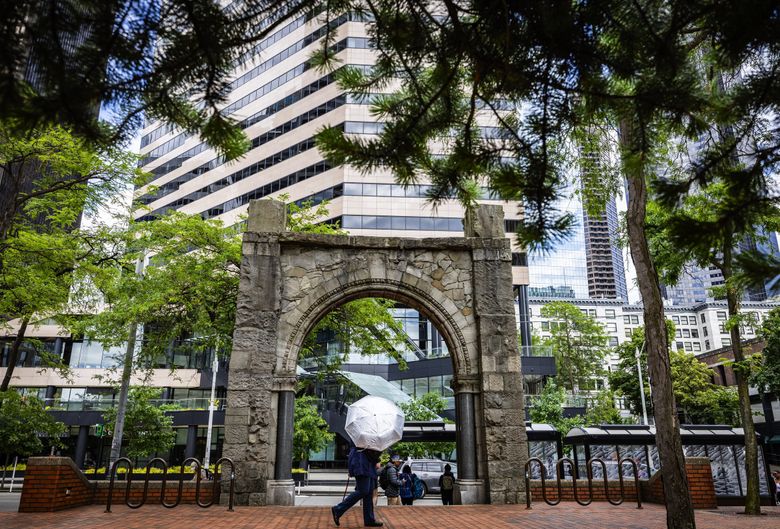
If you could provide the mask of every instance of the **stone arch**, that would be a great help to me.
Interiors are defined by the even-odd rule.
[[[416,309],[429,318],[442,335],[448,347],[453,363],[453,370],[456,376],[468,376],[473,373],[472,362],[467,350],[468,346],[464,334],[450,314],[454,307],[448,299],[439,299],[417,287],[400,281],[385,279],[362,279],[347,284],[321,295],[315,299],[315,295],[308,296],[300,303],[304,308],[302,316],[292,330],[284,346],[284,354],[280,355],[276,367],[276,373],[281,376],[295,373],[299,352],[302,342],[318,321],[332,310],[343,304],[356,299],[368,297],[379,297],[391,299],[404,303]]]
[[[520,472],[527,457],[524,406],[512,288],[511,251],[503,230],[503,210],[497,206],[482,206],[464,221],[466,238],[422,239],[340,236],[285,232],[285,208],[283,203],[266,200],[250,202],[247,230],[243,238],[241,274],[228,383],[224,453],[236,463],[236,499],[239,504],[294,504],[293,483],[291,479],[292,442],[297,356],[305,335],[328,310],[353,299],[371,296],[392,298],[416,308],[429,317],[447,342],[453,362],[459,469],[455,498],[463,503],[515,503],[523,500],[525,484]]]

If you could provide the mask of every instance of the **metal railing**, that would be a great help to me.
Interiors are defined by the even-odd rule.
[[[144,485],[141,500],[136,503],[131,502],[130,497],[134,469],[131,460],[125,457],[121,457],[112,465],[105,512],[110,513],[113,499],[114,484],[119,464],[124,462],[127,468],[124,501],[125,505],[132,509],[138,509],[147,502],[151,468],[155,466],[161,467],[163,471],[160,490],[159,503],[167,508],[173,508],[179,505],[182,501],[185,467],[194,466],[196,481],[195,502],[199,507],[207,508],[212,506],[221,493],[222,473],[222,466],[226,463],[230,465],[229,484],[229,496],[228,511],[233,511],[234,502],[235,468],[233,461],[225,457],[218,460],[214,466],[213,484],[211,498],[209,502],[200,502],[200,490],[202,478],[201,465],[200,461],[195,458],[188,458],[181,462],[176,500],[172,503],[166,502],[166,484],[169,465],[161,458],[154,458],[147,463],[144,478]]]
[[[72,401],[64,401],[60,399],[46,399],[46,405],[50,410],[73,411],[104,411],[116,407],[118,401],[104,400],[94,400],[88,399]],[[181,411],[208,410],[209,406],[209,398],[205,397],[203,398],[165,399],[152,399],[148,401],[152,406],[168,408],[165,411]],[[214,410],[224,410],[226,407],[226,399],[218,399]]]
[[[636,462],[628,458],[621,459],[618,464],[619,496],[616,500],[611,498],[606,463],[602,458],[592,458],[586,463],[587,473],[587,489],[588,493],[586,499],[580,499],[578,492],[578,483],[576,466],[573,460],[565,457],[558,460],[556,464],[556,479],[557,499],[549,499],[547,495],[546,478],[546,469],[544,464],[539,458],[533,457],[528,460],[525,465],[526,509],[532,509],[532,493],[530,484],[531,478],[531,463],[538,463],[541,482],[541,492],[543,501],[550,506],[558,505],[563,499],[562,475],[564,474],[564,465],[568,465],[571,477],[573,498],[579,505],[588,506],[594,499],[593,474],[593,464],[601,466],[603,478],[604,498],[612,505],[621,505],[626,499],[623,471],[623,465],[629,464],[633,470],[634,485],[637,503],[637,509],[642,509],[641,494],[639,483],[638,470]]]

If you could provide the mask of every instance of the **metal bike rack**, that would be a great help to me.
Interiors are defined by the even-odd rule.
[[[532,497],[530,484],[531,466],[534,462],[538,465],[540,473],[542,498],[545,503],[551,506],[556,506],[562,501],[563,495],[562,476],[564,472],[564,466],[568,465],[572,479],[572,492],[574,500],[580,505],[587,506],[591,504],[594,498],[593,487],[593,464],[601,466],[603,478],[604,495],[607,502],[612,505],[621,505],[626,499],[623,471],[623,466],[628,463],[632,468],[638,509],[642,509],[641,496],[639,485],[638,469],[635,461],[625,457],[618,462],[619,498],[614,500],[610,495],[606,462],[600,458],[591,458],[587,463],[587,488],[588,494],[586,499],[581,499],[578,494],[578,482],[576,465],[572,459],[565,457],[558,460],[555,465],[556,477],[557,499],[553,500],[547,497],[546,470],[543,462],[539,458],[533,457],[526,462],[525,469],[526,501],[526,509],[532,509]]]
[[[162,458],[154,458],[148,462],[144,476],[144,485],[141,500],[136,503],[131,502],[130,497],[134,468],[131,460],[125,457],[121,457],[115,461],[110,470],[110,479],[105,512],[110,513],[113,500],[113,494],[117,469],[122,462],[127,466],[127,472],[124,503],[131,509],[139,508],[147,503],[151,468],[158,466],[163,469],[163,473],[160,490],[159,503],[167,508],[174,508],[180,504],[183,496],[184,471],[188,464],[195,466],[196,485],[195,490],[195,503],[202,508],[209,508],[216,502],[216,498],[221,494],[221,486],[223,479],[223,468],[226,463],[230,466],[229,483],[229,494],[228,511],[234,511],[235,466],[231,459],[224,457],[219,459],[215,464],[215,469],[211,499],[207,502],[202,502],[200,498],[201,476],[201,462],[194,458],[187,458],[180,464],[179,480],[176,499],[173,503],[166,502],[165,498],[167,481],[168,465]]]

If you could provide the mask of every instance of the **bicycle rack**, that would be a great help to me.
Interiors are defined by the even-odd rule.
[[[165,502],[166,493],[168,465],[162,458],[155,458],[149,461],[145,468],[143,493],[140,501],[136,503],[131,502],[130,497],[134,468],[131,460],[125,457],[121,457],[115,461],[110,470],[110,479],[105,512],[110,513],[113,500],[113,494],[117,469],[122,462],[127,466],[127,472],[124,503],[131,509],[136,509],[146,504],[148,497],[149,480],[151,469],[158,465],[163,469],[163,475],[160,490],[159,503],[167,508],[174,508],[180,504],[183,496],[184,473],[185,467],[189,464],[195,467],[195,503],[202,508],[209,508],[216,502],[216,498],[221,494],[223,467],[226,463],[230,465],[229,484],[229,494],[228,511],[234,511],[235,466],[231,459],[224,457],[219,459],[215,464],[212,493],[210,501],[204,502],[200,501],[201,473],[201,462],[195,458],[186,458],[180,466],[179,478],[176,499],[173,503]]]
[[[631,465],[637,501],[637,509],[642,509],[641,494],[639,483],[638,469],[635,461],[628,458],[621,459],[618,464],[619,495],[618,499],[611,499],[606,462],[600,458],[592,458],[586,463],[587,475],[587,488],[588,494],[586,499],[580,499],[578,492],[578,481],[575,463],[572,459],[564,457],[558,460],[555,465],[556,477],[557,499],[553,500],[547,497],[546,469],[541,459],[534,457],[528,460],[525,465],[526,509],[532,509],[532,503],[530,481],[532,463],[536,463],[539,467],[542,498],[545,503],[551,506],[556,506],[561,502],[563,497],[562,476],[564,472],[564,466],[568,465],[572,480],[572,492],[574,500],[581,506],[588,506],[594,501],[593,480],[593,464],[601,467],[603,479],[604,495],[607,502],[612,505],[621,505],[626,499],[623,470],[625,464]]]

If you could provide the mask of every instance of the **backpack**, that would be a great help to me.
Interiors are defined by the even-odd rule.
[[[415,474],[412,475],[413,487],[413,495],[415,499],[419,499],[424,496],[425,492],[423,481],[418,478]]]
[[[389,466],[385,465],[380,472],[379,477],[379,484],[382,489],[385,490],[387,489],[389,484],[388,471],[388,467]]]
[[[441,479],[441,489],[444,491],[449,491],[453,490],[454,486],[454,480],[452,475],[444,474]]]

